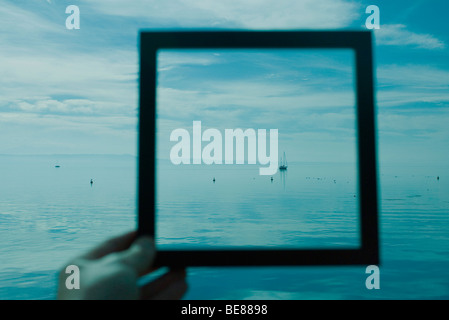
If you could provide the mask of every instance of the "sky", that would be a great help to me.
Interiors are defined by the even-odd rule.
[[[223,0],[109,1],[103,0],[67,1],[49,0],[21,1],[3,0],[0,11],[0,154],[137,154],[138,70],[138,33],[140,29],[154,30],[213,29],[279,30],[325,29],[336,30],[365,30],[366,6],[374,4],[380,8],[380,29],[374,31],[375,50],[376,97],[379,160],[384,163],[411,163],[429,166],[446,164],[449,157],[449,40],[447,14],[449,7],[447,1],[401,1],[289,0]],[[64,12],[68,5],[77,5],[80,9],[80,30],[68,30],[64,24],[68,15]],[[239,85],[251,90],[251,84],[242,80]],[[289,89],[282,84],[280,91]],[[187,89],[178,83],[178,89]]]
[[[178,128],[186,128],[190,134],[190,146],[194,140],[192,120],[201,121],[202,133],[210,127],[219,130],[220,136],[213,138],[220,140],[222,163],[229,155],[225,147],[229,140],[226,136],[226,130],[253,129],[255,133],[254,145],[258,144],[260,138],[258,129],[267,130],[267,156],[277,162],[284,151],[290,162],[320,162],[335,161],[356,163],[355,127],[354,52],[349,49],[327,50],[296,49],[292,50],[242,49],[241,50],[161,50],[158,57],[158,87],[157,98],[158,158],[167,159],[171,154],[170,150],[176,143],[169,140],[172,131]],[[235,150],[233,154],[234,162],[241,161],[248,164],[248,141],[246,141],[244,159]],[[272,128],[278,130],[278,138],[275,143],[269,133]],[[210,143],[204,140],[201,147],[205,148]],[[270,146],[278,145],[272,151]],[[254,150],[255,154],[259,155],[259,150]]]

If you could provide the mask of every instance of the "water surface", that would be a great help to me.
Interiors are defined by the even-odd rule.
[[[57,271],[70,259],[109,237],[136,228],[136,161],[132,156],[0,156],[0,299],[51,299],[55,297]],[[441,168],[433,168],[398,166],[380,166],[380,188],[381,290],[369,290],[365,289],[365,267],[194,268],[188,269],[189,291],[185,298],[194,299],[443,299],[449,298],[449,175]],[[278,172],[271,183],[270,178],[255,175],[247,168],[207,168],[202,175],[197,174],[200,167],[189,167],[185,174],[200,177],[191,180],[192,186],[189,190],[179,178],[179,184],[160,186],[170,191],[159,199],[161,219],[158,245],[194,246],[199,244],[235,246],[250,246],[259,245],[307,247],[349,246],[358,244],[357,220],[354,197],[355,181],[344,181],[346,170],[326,171],[323,167],[291,164],[284,182]],[[176,177],[178,168],[166,172],[166,182],[171,174]],[[267,228],[269,220],[278,227]],[[196,216],[191,216],[191,212],[201,212]],[[214,175],[216,179],[215,185],[211,179]],[[250,230],[244,235],[239,231]],[[240,173],[231,175],[229,171]],[[90,179],[95,181],[90,187]]]

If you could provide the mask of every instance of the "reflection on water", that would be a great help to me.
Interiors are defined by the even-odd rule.
[[[133,157],[69,157],[56,159],[62,168],[56,169],[53,157],[0,157],[0,278],[0,299],[50,299],[55,297],[57,270],[69,259],[107,238],[135,227],[136,165]],[[449,298],[449,184],[449,173],[442,168],[380,167],[380,189],[381,290],[365,289],[365,266],[352,267],[216,268],[188,268],[189,291],[186,299],[388,299]],[[241,228],[249,227],[251,219],[263,218],[268,208],[279,207],[286,198],[301,199],[300,207],[308,210],[315,217],[304,216],[305,226],[312,228],[320,224],[310,209],[320,201],[326,200],[318,192],[323,189],[330,195],[335,195],[333,200],[318,207],[324,208],[341,203],[340,211],[344,212],[346,204],[353,203],[353,184],[334,173],[310,169],[306,172],[295,172],[298,167],[290,165],[286,177],[276,174],[272,184],[269,177],[241,173],[242,184],[235,184],[236,176],[229,176],[226,170],[216,173],[206,172],[198,184],[192,181],[192,188],[202,192],[210,188],[209,199],[195,198],[183,197],[183,191],[191,196],[194,192],[185,190],[186,185],[180,180],[172,189],[179,191],[179,201],[190,204],[201,212],[210,214],[208,223],[198,222],[198,217],[191,217],[197,225],[186,227],[198,232],[193,234],[196,242],[205,229],[210,232],[209,237],[221,242],[226,239],[217,227],[213,234],[215,219],[229,220],[233,217],[221,215],[220,206],[245,213],[247,220]],[[329,214],[323,214],[322,225],[331,233],[353,224],[330,218]],[[249,240],[262,244],[267,233],[269,241],[274,241],[273,234],[265,232]],[[177,215],[184,215],[190,210],[174,202],[172,206]],[[241,202],[226,203],[228,196],[241,195]],[[320,231],[318,244],[328,243],[326,232]],[[299,219],[292,209],[283,219]],[[347,192],[349,197],[347,202],[341,201]],[[91,189],[90,178],[96,181]],[[308,196],[298,194],[299,189]],[[299,230],[293,227],[290,234]],[[259,203],[255,204],[251,200],[258,199]],[[166,173],[176,175],[175,170]],[[259,193],[267,198],[257,197]],[[312,235],[305,229],[304,234]],[[314,238],[306,237],[313,242]]]
[[[279,171],[280,179],[281,179],[281,183],[283,186],[284,191],[286,190],[286,186],[287,172],[286,170],[282,171]]]
[[[331,164],[314,165],[298,163],[289,167],[289,183],[287,188],[287,171],[280,171],[274,176],[259,176],[257,167],[246,165],[234,166],[218,165],[214,166],[200,165],[177,166],[169,164],[160,166],[158,170],[157,219],[157,244],[163,249],[227,247],[251,247],[326,248],[359,247],[357,198],[353,198],[357,187],[353,165]],[[333,183],[334,178],[350,182],[340,186]],[[307,179],[305,175],[311,175],[313,179]],[[211,183],[213,177],[217,180]]]

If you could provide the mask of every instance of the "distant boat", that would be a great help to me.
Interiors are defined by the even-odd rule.
[[[60,168],[60,165],[55,165],[55,168]]]
[[[288,166],[288,164],[286,158],[285,152],[284,151],[283,158],[281,156],[279,170],[282,171],[283,171],[287,170]]]

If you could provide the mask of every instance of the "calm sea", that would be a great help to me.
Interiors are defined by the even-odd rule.
[[[278,173],[273,176],[259,176],[257,166],[174,166],[161,160],[158,172],[157,237],[158,246],[166,248],[242,248],[262,246],[298,248],[337,248],[357,247],[359,242],[357,180],[353,166],[342,164],[291,163],[286,173]],[[136,158],[129,156],[81,156],[0,156],[0,299],[54,299],[56,291],[56,274],[66,261],[107,238],[136,228]],[[365,286],[365,267],[195,268],[188,269],[189,290],[186,299],[449,299],[449,171],[434,167],[380,166],[379,178],[381,258],[380,273],[380,290],[368,290]]]

